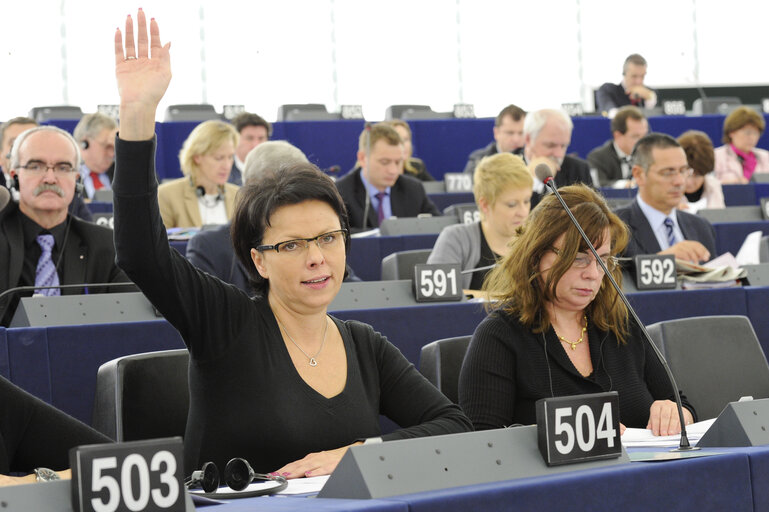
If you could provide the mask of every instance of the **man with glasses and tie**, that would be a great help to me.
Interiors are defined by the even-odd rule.
[[[83,116],[74,129],[73,136],[80,145],[82,163],[79,170],[87,199],[93,199],[95,192],[99,190],[111,190],[111,185],[114,174],[115,137],[118,130],[117,122],[107,115],[100,113],[94,113]]]
[[[17,137],[11,150],[10,175],[19,194],[19,202],[11,201],[0,212],[0,292],[19,286],[53,286],[84,283],[124,282],[129,280],[116,265],[112,230],[68,215],[67,209],[75,194],[80,154],[76,140],[66,132],[53,126],[41,126],[27,130]],[[0,301],[0,325],[8,325],[18,300],[18,295],[11,295]],[[66,290],[41,288],[35,292],[45,295],[76,294],[89,293],[87,288]]]
[[[634,106],[625,106],[620,109],[611,121],[612,138],[590,152],[587,157],[591,172],[597,185],[603,187],[625,188],[631,186],[632,182],[631,171],[632,167],[630,161],[633,148],[637,141],[648,133],[649,127],[648,121],[640,109]]]
[[[662,133],[651,133],[638,140],[632,155],[632,174],[638,186],[638,196],[629,206],[620,209],[615,212],[629,226],[631,237],[623,256],[633,257],[639,254],[673,254],[676,258],[697,263],[707,261],[715,256],[715,231],[707,220],[677,209],[685,190],[686,178],[692,174],[684,150],[674,138]]]

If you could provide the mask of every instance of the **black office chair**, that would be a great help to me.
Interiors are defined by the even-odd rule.
[[[119,442],[184,435],[189,405],[188,371],[189,355],[187,349],[179,349],[130,355],[118,358],[103,364],[98,370],[92,427]]]
[[[458,384],[460,371],[471,337],[467,335],[434,341],[422,347],[419,362],[419,371],[447,397],[454,403],[458,403]]]
[[[201,122],[209,120],[221,120],[221,116],[216,111],[213,105],[207,104],[179,104],[168,106],[164,114],[164,122],[185,121],[194,121]]]
[[[738,222],[759,221],[763,220],[761,206],[734,206],[717,209],[701,209],[696,213],[711,223],[728,222]]]
[[[427,217],[406,217],[398,218],[392,217],[383,220],[379,227],[381,236],[407,235],[418,234],[438,234],[447,226],[458,223],[458,219],[453,216],[431,216]]]
[[[29,112],[29,117],[35,120],[36,122],[41,123],[51,120],[79,120],[83,115],[81,108],[77,106],[71,106],[62,105],[58,106],[45,106],[32,108]]]
[[[759,263],[765,263],[769,262],[769,236],[762,236],[759,246]]]
[[[769,366],[749,319],[743,316],[712,316],[688,318],[661,322],[648,326],[649,333],[664,355],[680,389],[686,394],[701,420],[717,417],[728,403],[739,400],[742,396],[752,396],[756,399],[769,397]]]
[[[411,250],[395,252],[382,259],[381,266],[381,281],[396,280],[413,280],[414,266],[418,264],[426,263],[432,249],[418,249],[416,250]]]

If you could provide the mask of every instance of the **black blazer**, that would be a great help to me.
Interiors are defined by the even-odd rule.
[[[442,214],[428,198],[420,181],[409,176],[401,175],[391,189],[390,198],[393,216],[402,217],[415,217],[422,213],[428,213],[437,216]],[[366,206],[367,193],[360,176],[361,168],[356,168],[335,182],[347,209],[351,231],[360,231],[364,229],[364,221],[363,217]],[[372,229],[379,226],[376,209],[369,205],[365,229]]]
[[[188,260],[200,269],[226,282],[234,285],[250,294],[254,294],[248,282],[247,273],[235,254],[230,235],[230,222],[215,229],[199,232],[188,241],[186,252],[186,256]]]
[[[107,282],[129,282],[128,278],[116,264],[112,230],[71,216],[70,232],[66,244],[62,266],[58,271],[60,284],[98,283]],[[0,213],[0,292],[18,286],[24,259],[24,239],[18,202],[12,201]],[[9,300],[3,299],[0,303],[0,317],[5,322],[9,321],[19,297],[16,295]],[[82,289],[61,290],[62,295],[80,294],[84,293]],[[131,288],[120,287],[112,290],[93,290],[98,292],[111,291],[121,292],[136,291]]]
[[[554,180],[557,188],[578,183],[582,183],[592,187],[593,183],[588,164],[583,160],[577,157],[566,155],[559,171],[556,175]],[[531,208],[535,208],[545,194],[550,193],[549,189],[543,194],[533,191],[531,199]]]
[[[633,257],[640,254],[655,254],[662,251],[654,233],[636,199],[630,205],[619,209],[615,212],[629,227],[631,236],[623,255],[629,257]],[[683,211],[677,210],[676,215],[678,224],[686,240],[700,241],[713,257],[716,253],[714,228],[707,220]]]
[[[235,185],[242,186],[242,174],[240,170],[234,162],[227,182]]]
[[[621,160],[614,147],[612,138],[599,147],[595,148],[588,154],[587,158],[590,168],[595,169],[597,173],[598,181],[598,186],[610,186],[618,180],[623,179],[621,164]]]

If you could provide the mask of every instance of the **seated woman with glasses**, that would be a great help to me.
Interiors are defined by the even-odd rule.
[[[501,298],[493,310],[477,328],[470,343],[460,374],[459,402],[477,429],[491,429],[517,424],[536,423],[535,402],[542,398],[612,391],[618,391],[621,421],[624,426],[651,429],[655,435],[675,434],[681,430],[673,393],[663,367],[643,337],[638,325],[629,320],[627,310],[555,196],[547,194],[531,213],[514,241],[508,255],[488,278],[485,289]],[[595,191],[581,184],[560,188],[561,194],[609,270],[619,283],[621,276],[615,257],[627,243],[626,227]],[[694,411],[683,397],[687,424],[695,420]]]
[[[371,442],[468,431],[472,427],[464,414],[416,371],[397,349],[369,325],[353,321],[342,321],[329,316],[326,311],[342,285],[349,241],[347,213],[333,181],[309,163],[269,172],[240,190],[231,230],[234,248],[257,293],[253,299],[238,289],[196,269],[168,245],[157,206],[154,172],[154,122],[156,109],[171,79],[168,45],[161,47],[158,24],[151,21],[149,42],[144,14],[138,11],[138,55],[134,45],[132,18],[127,18],[125,48],[119,30],[115,36],[116,72],[121,100],[121,129],[116,147],[115,208],[115,234],[119,263],[171,324],[178,329],[190,353],[190,409],[184,441],[186,475],[209,460],[222,467],[233,457],[246,458],[259,473],[274,472],[290,478],[330,474],[350,445]],[[380,413],[399,423],[402,429],[382,435],[379,424]]]
[[[462,270],[477,269],[486,269],[463,275],[463,289],[480,290],[490,267],[509,252],[509,244],[513,240],[517,228],[522,225],[530,211],[533,185],[533,179],[521,157],[508,153],[501,153],[483,158],[476,167],[473,177],[473,192],[480,215],[480,220],[473,223],[450,226],[442,230],[426,263],[460,263]]]

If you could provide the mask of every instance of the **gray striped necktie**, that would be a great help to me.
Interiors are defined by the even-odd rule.
[[[59,286],[59,278],[52,257],[52,250],[55,243],[53,235],[49,234],[36,236],[36,240],[42,250],[36,269],[35,286]],[[34,292],[47,296],[60,296],[60,289],[41,289]]]

